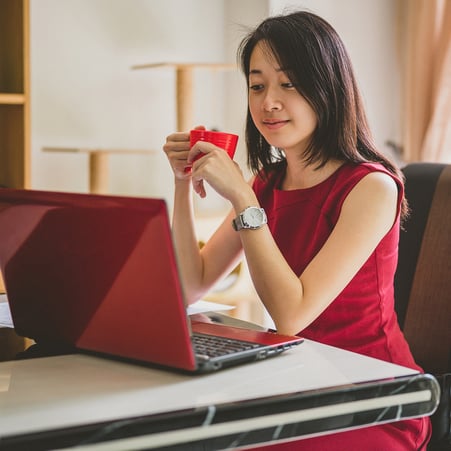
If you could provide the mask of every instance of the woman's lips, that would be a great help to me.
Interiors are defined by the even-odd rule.
[[[276,130],[284,126],[289,121],[285,120],[280,120],[276,121],[272,120],[273,121],[263,121],[263,125],[267,128],[271,130]]]

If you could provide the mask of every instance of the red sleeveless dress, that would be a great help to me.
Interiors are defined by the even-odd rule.
[[[421,370],[415,363],[407,343],[399,327],[394,307],[394,294],[393,281],[397,263],[400,222],[400,208],[403,191],[403,184],[381,165],[368,163],[356,164],[346,163],[323,182],[310,188],[286,191],[279,189],[283,174],[277,173],[264,180],[256,177],[253,188],[261,205],[267,213],[269,227],[276,242],[293,271],[299,276],[326,241],[338,220],[342,205],[348,194],[363,177],[374,171],[379,171],[389,174],[396,182],[399,188],[397,220],[356,275],[340,294],[319,317],[299,334],[309,339],[415,369]],[[257,448],[261,450],[361,450],[424,450],[430,435],[429,418],[403,421],[288,443]],[[324,283],[327,283],[327,268],[324,274]]]

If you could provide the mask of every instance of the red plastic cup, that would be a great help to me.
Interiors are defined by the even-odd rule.
[[[190,130],[190,147],[192,147],[199,141],[204,141],[209,142],[226,151],[232,160],[235,153],[238,140],[238,135],[233,134],[224,132],[204,130]],[[195,159],[196,160],[203,156],[203,154],[199,154]]]

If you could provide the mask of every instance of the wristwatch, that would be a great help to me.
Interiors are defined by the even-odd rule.
[[[267,223],[267,217],[265,212],[263,208],[257,207],[248,207],[240,213],[236,218],[232,220],[232,225],[234,230],[238,231],[242,229],[257,229]]]

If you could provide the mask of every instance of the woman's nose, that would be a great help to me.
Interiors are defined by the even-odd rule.
[[[262,106],[265,112],[266,111],[270,112],[272,111],[276,111],[281,109],[281,103],[277,96],[276,95],[273,90],[268,90],[265,96]]]

